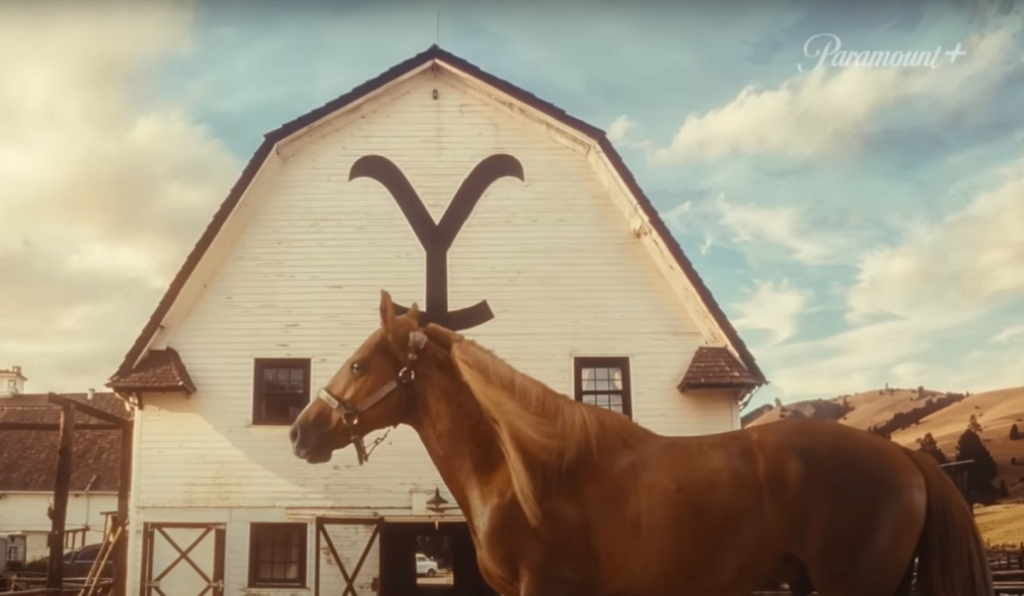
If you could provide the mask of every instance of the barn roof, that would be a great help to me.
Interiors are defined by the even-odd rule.
[[[55,487],[59,433],[52,430],[5,430],[0,433],[0,491],[52,492]],[[73,439],[70,490],[116,491],[120,478],[120,430],[87,430],[77,429]],[[49,402],[47,394],[24,394],[0,400],[0,422],[39,423],[55,424],[60,422],[61,406]],[[91,400],[84,394],[62,394],[65,396],[126,419],[130,417],[123,401],[110,392],[97,392]],[[76,424],[98,423],[83,413],[76,416]]]
[[[113,387],[131,378],[145,362],[142,358],[180,292],[277,143],[429,63],[439,61],[451,66],[546,115],[597,143],[638,204],[656,234],[660,238],[739,358],[738,367],[745,369],[756,385],[765,383],[766,379],[753,356],[661,218],[656,210],[602,130],[568,114],[563,110],[508,82],[484,71],[469,62],[434,45],[426,50],[398,64],[331,101],[265,134],[264,138],[188,256],[154,311],[107,385]]]
[[[126,375],[108,383],[108,386],[117,391],[127,392],[144,391],[184,391],[192,394],[196,389],[177,351],[172,348],[167,348],[160,350],[150,350],[142,360]]]
[[[753,388],[760,384],[759,380],[747,370],[740,365],[728,350],[722,347],[702,346],[696,351],[685,375],[678,387],[682,392],[691,389],[739,388]]]

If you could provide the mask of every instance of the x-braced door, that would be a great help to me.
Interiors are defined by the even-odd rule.
[[[316,564],[315,595],[328,594],[346,596],[365,596],[375,591],[378,562],[378,552],[375,547],[380,531],[380,521],[375,519],[357,518],[316,518]]]
[[[140,596],[222,596],[224,592],[225,525],[216,523],[151,523],[144,523],[142,579],[140,586]]]

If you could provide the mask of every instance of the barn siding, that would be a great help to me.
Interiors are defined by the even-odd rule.
[[[26,533],[26,561],[48,555],[47,536],[51,528],[51,521],[48,516],[48,509],[53,500],[53,493],[13,492],[0,494],[0,534],[22,532]],[[70,530],[87,526],[91,529],[86,535],[86,545],[102,541],[104,525],[103,512],[116,511],[116,495],[108,492],[85,493],[79,492],[71,492],[67,503],[66,528]]]
[[[347,181],[350,165],[370,152],[387,156],[401,168],[437,222],[465,175],[481,160],[494,152],[510,153],[522,162],[526,180],[500,179],[484,194],[449,252],[449,296],[452,309],[488,300],[497,318],[464,333],[562,393],[572,394],[572,356],[629,356],[631,369],[634,419],[658,433],[687,435],[717,432],[738,427],[735,397],[728,394],[682,395],[675,388],[703,337],[701,328],[635,235],[621,209],[622,191],[602,185],[587,155],[502,112],[451,77],[427,72],[400,84],[343,127],[300,141],[274,159],[274,174],[245,197],[246,227],[224,231],[238,239],[206,256],[214,263],[202,288],[189,287],[190,302],[176,307],[155,345],[172,345],[181,355],[198,390],[192,397],[144,395],[134,467],[133,511],[142,518],[162,521],[176,507],[193,519],[221,510],[228,516],[228,593],[237,593],[244,578],[248,533],[233,516],[239,511],[342,507],[362,515],[410,513],[410,491],[440,488],[451,501],[415,433],[404,426],[394,430],[366,467],[359,467],[351,450],[336,454],[330,463],[313,467],[292,456],[286,427],[256,427],[251,424],[253,359],[259,357],[310,357],[314,387],[324,384],[356,346],[378,325],[377,304],[382,287],[399,302],[424,304],[424,252],[391,196],[374,180]],[[139,561],[138,540],[133,540],[132,561]]]

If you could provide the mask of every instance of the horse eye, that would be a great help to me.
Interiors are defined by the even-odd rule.
[[[360,362],[354,362],[351,366],[351,371],[354,375],[358,376],[362,374],[366,371],[363,366]]]

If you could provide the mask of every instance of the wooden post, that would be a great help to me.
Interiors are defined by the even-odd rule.
[[[61,589],[63,581],[64,532],[72,464],[72,450],[75,426],[75,406],[69,403],[63,405],[61,417],[57,469],[53,506],[51,512],[51,530],[49,536],[49,554],[47,580],[47,589]]]
[[[122,529],[118,539],[114,546],[114,566],[115,572],[113,594],[126,594],[127,586],[128,562],[128,512],[129,492],[131,484],[133,432],[133,427],[130,423],[121,428],[120,476],[118,489],[116,523]]]

